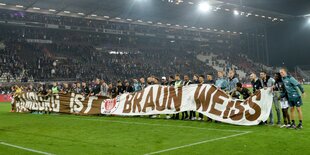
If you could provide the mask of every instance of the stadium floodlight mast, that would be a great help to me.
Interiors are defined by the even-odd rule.
[[[212,8],[210,4],[207,2],[201,2],[200,4],[199,2],[198,8],[200,11],[206,13],[204,12],[209,12]]]

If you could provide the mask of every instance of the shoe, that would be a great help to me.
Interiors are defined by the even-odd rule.
[[[152,115],[151,118],[156,118],[157,116],[156,115]]]
[[[199,118],[196,120],[201,121],[204,119],[199,117]]]
[[[190,119],[193,120],[193,121],[197,119],[194,117]]]
[[[297,129],[302,129],[303,128],[302,124],[299,123],[297,127]]]
[[[273,126],[275,124],[273,123],[269,123],[270,126]]]
[[[166,119],[170,119],[171,118],[168,114],[166,117]]]
[[[287,128],[289,126],[287,125],[283,124],[285,125],[281,125],[280,128]]]
[[[296,125],[294,124],[289,125],[287,128],[292,129],[296,129]]]

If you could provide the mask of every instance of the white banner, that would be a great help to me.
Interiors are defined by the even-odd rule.
[[[139,92],[121,95],[113,99],[106,99],[101,105],[101,114],[128,115],[142,115],[165,114],[171,114],[186,111],[196,111],[208,117],[218,121],[239,125],[258,125],[261,121],[265,121],[268,119],[272,105],[272,94],[269,88],[265,90],[263,89],[246,100],[233,100],[226,94],[212,85],[195,85],[197,84],[177,88],[157,85],[150,86]]]
[[[149,86],[139,92],[122,94],[113,99],[99,96],[92,96],[88,97],[81,94],[70,93],[64,94],[54,94],[43,96],[33,92],[23,92],[15,97],[14,104],[14,109],[18,112],[43,111],[50,112],[87,115],[109,114],[125,116],[142,115],[169,114],[179,113],[185,111],[195,111],[215,120],[232,124],[241,125],[256,125],[263,121],[267,120],[271,110],[273,96],[269,88],[265,90],[262,89],[246,100],[233,100],[224,92],[218,89],[213,85],[204,84],[200,85],[194,84],[192,85],[176,88],[172,86],[165,86],[155,85]]]

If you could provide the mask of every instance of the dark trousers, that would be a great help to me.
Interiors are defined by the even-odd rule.
[[[172,119],[179,119],[179,113],[175,113],[177,114],[173,114]]]
[[[199,113],[199,118],[202,118],[203,120],[203,114]]]
[[[288,108],[284,109],[282,109],[283,118],[284,122],[285,125],[290,124],[290,118],[288,112]]]
[[[189,112],[185,111],[183,112],[182,113],[182,120],[189,118],[188,117],[188,113]]]
[[[190,117],[189,115],[190,119],[197,117],[196,116],[196,112],[194,111],[190,111]]]

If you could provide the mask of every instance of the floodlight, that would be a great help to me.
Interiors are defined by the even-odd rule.
[[[236,10],[234,10],[234,15],[239,15],[239,12]]]
[[[199,7],[198,7],[201,12],[206,12],[210,11],[212,7],[211,6],[209,3],[205,2],[201,2],[199,5]]]

